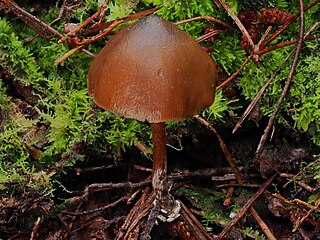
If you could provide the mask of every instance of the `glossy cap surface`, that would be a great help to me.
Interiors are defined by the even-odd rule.
[[[207,53],[189,35],[172,24],[155,15],[150,15],[133,24],[124,28],[108,41],[92,63],[89,70],[88,79],[89,94],[92,94],[97,105],[109,111],[126,117],[149,122],[162,122],[168,120],[180,120],[198,114],[200,110],[212,104],[214,97],[214,86],[216,71],[215,64]]]

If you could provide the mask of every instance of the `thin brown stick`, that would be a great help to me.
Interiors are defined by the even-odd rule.
[[[295,49],[293,49],[287,56],[285,59],[276,70],[274,73],[268,80],[265,84],[258,92],[249,105],[236,124],[232,132],[233,133],[237,131],[241,126],[241,125],[243,122],[247,117],[255,106],[261,97],[263,93],[278,74],[284,65],[289,59],[294,52]]]
[[[257,45],[258,51],[260,48],[260,47],[265,39],[272,29],[272,26],[269,26],[259,41]]]
[[[232,27],[227,23],[216,18],[209,16],[198,16],[200,17],[196,17],[184,20],[174,23],[176,25],[178,25],[186,23],[197,20],[206,20],[218,23],[228,28],[228,29],[232,29]]]
[[[201,36],[196,39],[197,42],[201,42],[220,33],[225,32],[225,30],[215,30],[210,32],[209,32]]]
[[[140,211],[141,213],[141,210],[145,204],[145,198],[148,196],[150,188],[148,188],[147,191],[145,191],[141,197],[137,202],[135,205],[130,211],[126,218],[126,219],[119,232],[120,235],[117,235],[121,238],[122,233],[121,235],[120,231],[121,233],[121,229],[123,234],[124,234],[126,229],[128,229],[131,223],[134,221],[135,217],[139,212]],[[153,193],[153,197],[154,199],[154,195]],[[149,198],[150,200],[150,195]]]
[[[271,51],[281,48],[295,44],[299,41],[297,40],[293,40],[291,41],[290,41],[282,43],[277,44],[270,47],[269,48],[265,48],[256,52],[259,56],[260,56]],[[306,39],[316,39],[320,38],[320,36],[314,36],[312,37],[304,37],[304,41]]]
[[[88,215],[93,213],[100,212],[113,207],[119,204],[120,202],[125,201],[129,198],[126,196],[120,198],[114,202],[102,207],[96,209],[90,210],[79,212],[74,212],[64,211],[60,211],[64,214],[74,216],[79,216]]]
[[[291,201],[285,198],[279,194],[277,193],[273,193],[272,196],[287,204],[295,207],[300,208],[299,204],[298,204],[293,201]]]
[[[277,174],[275,174],[265,182],[261,188],[256,192],[254,196],[252,196],[242,208],[239,212],[236,217],[232,219],[229,223],[218,236],[216,239],[218,240],[222,240],[226,233],[228,233],[231,229],[243,216],[251,207],[252,205],[261,195],[272,182],[276,175]]]
[[[218,86],[217,85],[216,90],[219,90],[220,89],[226,85],[232,80],[236,77],[249,61],[253,56],[253,54],[250,54],[242,64],[238,70],[234,73],[231,76]]]
[[[12,0],[3,0],[4,3],[9,9],[11,11],[16,15],[30,27],[45,39],[48,39],[48,35],[51,35],[55,37],[63,36],[50,26],[34,16],[26,11],[22,8],[16,3]]]
[[[51,25],[51,27],[57,22],[60,20],[63,14],[65,9],[66,3],[67,0],[63,0],[63,1],[62,5],[59,11],[58,17],[49,24],[50,27]],[[40,34],[36,34],[34,37],[27,39],[23,42],[28,43],[32,42],[32,41],[40,36]]]
[[[198,115],[193,116],[202,124],[209,128],[215,134],[218,139],[220,146],[227,160],[235,175],[238,182],[238,183],[242,184],[243,182],[240,172],[232,156],[224,142],[219,134],[213,126],[200,116]]]
[[[320,212],[320,209],[315,208],[315,206],[306,202],[301,200],[302,199],[293,199],[292,202],[294,202],[294,203],[302,205],[304,208],[309,209],[315,209],[315,211]],[[320,199],[316,200],[319,201],[319,200]]]
[[[229,185],[227,190],[226,195],[223,201],[223,206],[225,206],[226,207],[231,205],[232,201],[233,194],[235,189],[233,185]],[[231,181],[231,184],[235,184],[235,181]]]
[[[269,228],[262,219],[253,207],[252,209],[251,207],[250,211],[251,213],[257,221],[257,222],[262,230],[269,240],[276,240],[275,236],[273,234]]]
[[[278,199],[287,204],[295,207],[300,209],[302,208],[310,210],[311,209],[315,209],[315,211],[320,212],[320,209],[316,209],[315,206],[303,201],[299,199],[295,199],[291,200],[291,201],[285,198],[279,194],[277,193],[273,193],[272,196]]]
[[[224,0],[219,0],[219,1],[224,8],[232,19],[233,19],[236,24],[242,32],[246,38],[253,52],[255,51],[255,46],[253,41],[251,37],[246,29],[242,23],[236,15],[226,3]]]
[[[69,36],[74,35],[78,32],[85,26],[87,25],[100,14],[107,5],[108,5],[109,1],[110,0],[105,0],[104,2],[93,15],[88,18],[83,22],[69,32],[58,41],[58,43],[60,43],[64,42],[67,38]]]
[[[117,240],[124,239],[129,239],[128,237],[132,231],[136,228],[137,225],[145,223],[144,222],[143,218],[144,219],[148,214],[153,205],[152,203],[155,201],[156,195],[154,190],[150,196],[148,196],[147,200],[143,203],[139,201],[137,203],[134,207],[130,212],[126,220],[124,225],[121,228],[121,230],[116,238]],[[125,232],[125,233],[124,237],[122,234]]]
[[[74,48],[73,48],[63,55],[58,58],[54,61],[54,65],[58,65],[59,64],[65,60],[77,51],[81,49],[84,46],[78,46]]]
[[[153,170],[150,168],[149,168],[139,165],[134,164],[133,167],[134,169],[138,170],[152,173]]]
[[[118,21],[116,20],[111,20],[113,21],[104,22],[106,23],[95,24],[88,29],[84,34],[85,36],[89,36],[94,35],[100,32],[100,30],[104,29],[110,26],[113,22]],[[149,15],[155,12],[161,8],[162,7],[158,7],[150,9],[137,13],[118,19],[119,20],[123,20],[121,21],[126,22],[139,18]]]
[[[213,176],[210,178],[214,181],[228,181],[237,180],[235,176],[235,174],[226,174],[222,176],[218,175],[220,176]],[[241,176],[242,180],[247,179],[251,179],[255,177],[261,178],[261,174],[242,174]],[[241,186],[243,185],[238,183],[240,187]]]
[[[79,44],[78,46],[68,51],[67,53],[55,60],[54,64],[57,65],[61,63],[61,62],[65,60],[73,54],[78,50],[83,48],[86,45],[97,40],[102,38],[106,35],[110,33],[112,30],[123,22],[124,21],[120,20],[112,23],[109,27],[105,29],[100,33],[91,38],[87,39],[77,43],[78,44]]]
[[[259,41],[257,45],[256,44],[253,52],[253,57],[252,57],[255,62],[258,62],[260,57],[260,55],[258,53],[263,42],[271,30],[272,28],[273,27],[269,26]]]
[[[256,152],[257,157],[259,157],[262,151],[270,131],[274,123],[275,119],[276,116],[285,98],[290,87],[291,81],[293,77],[296,67],[297,66],[299,57],[302,47],[304,35],[304,10],[303,1],[299,0],[300,14],[300,24],[299,39],[295,55],[292,66],[281,95],[273,112],[270,118],[267,126],[262,137],[261,138],[257,149]]]
[[[34,225],[31,233],[30,240],[31,240],[35,239],[37,231],[38,231],[39,226],[41,222],[41,218],[39,217],[38,217]]]
[[[76,44],[81,46],[86,45],[95,41],[102,38],[108,34],[115,28],[124,22],[123,20],[115,20],[110,26],[106,28],[102,31],[96,35],[87,39],[81,41]]]
[[[227,183],[225,184],[217,185],[217,188],[235,187],[239,187],[242,188],[246,187],[253,188],[261,188],[261,184],[248,184],[250,183],[246,184],[231,183]]]
[[[147,147],[143,142],[137,140],[134,142],[134,146],[139,149],[142,153],[146,155],[148,154],[152,154],[152,152],[153,152],[151,148]]]
[[[127,188],[130,189],[138,188],[150,185],[151,184],[151,180],[148,180],[137,183],[128,182],[122,183],[97,183],[89,185],[85,188],[83,198],[87,198],[90,192],[94,192],[103,191],[111,189]]]
[[[191,172],[187,170],[182,172],[174,173],[170,173],[172,174],[168,175],[168,179],[173,180],[175,181],[184,179],[185,178],[190,178],[195,177],[199,178],[210,177],[214,175],[221,174],[228,174],[229,172],[229,178],[232,180],[236,179],[235,178],[234,174],[232,174],[233,170],[230,168],[220,168],[212,169],[214,168],[210,168],[206,169],[202,169],[194,171]],[[239,167],[239,171],[241,171],[245,168],[242,167]]]

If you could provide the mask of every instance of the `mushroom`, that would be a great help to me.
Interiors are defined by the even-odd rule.
[[[95,103],[102,108],[125,117],[148,122],[152,124],[153,158],[153,170],[152,183],[154,191],[158,191],[162,199],[168,195],[168,189],[166,183],[167,162],[166,157],[165,120],[181,120],[197,114],[204,108],[211,105],[214,99],[214,86],[216,71],[215,64],[207,53],[186,33],[171,23],[155,15],[151,15],[124,28],[111,38],[104,47],[97,55],[90,67],[88,77],[88,84],[89,94],[93,95]]]

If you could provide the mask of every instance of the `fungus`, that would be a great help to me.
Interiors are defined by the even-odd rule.
[[[207,53],[189,35],[172,24],[155,15],[151,15],[124,28],[109,40],[105,46],[98,54],[90,67],[88,77],[88,84],[89,94],[93,95],[95,103],[102,108],[125,117],[148,122],[152,124],[153,158],[153,174],[152,182],[154,191],[158,191],[161,197],[166,197],[168,190],[166,184],[166,174],[167,168],[165,130],[165,120],[181,120],[197,114],[204,108],[211,105],[214,99],[214,86],[216,71],[215,64]]]

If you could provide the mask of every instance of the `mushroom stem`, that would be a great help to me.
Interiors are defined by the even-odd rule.
[[[167,165],[166,143],[165,132],[165,125],[164,121],[159,123],[152,123],[152,130],[153,152],[153,174],[152,181],[153,189],[160,192],[164,193],[164,196],[166,194],[165,190],[167,189],[166,187]]]

